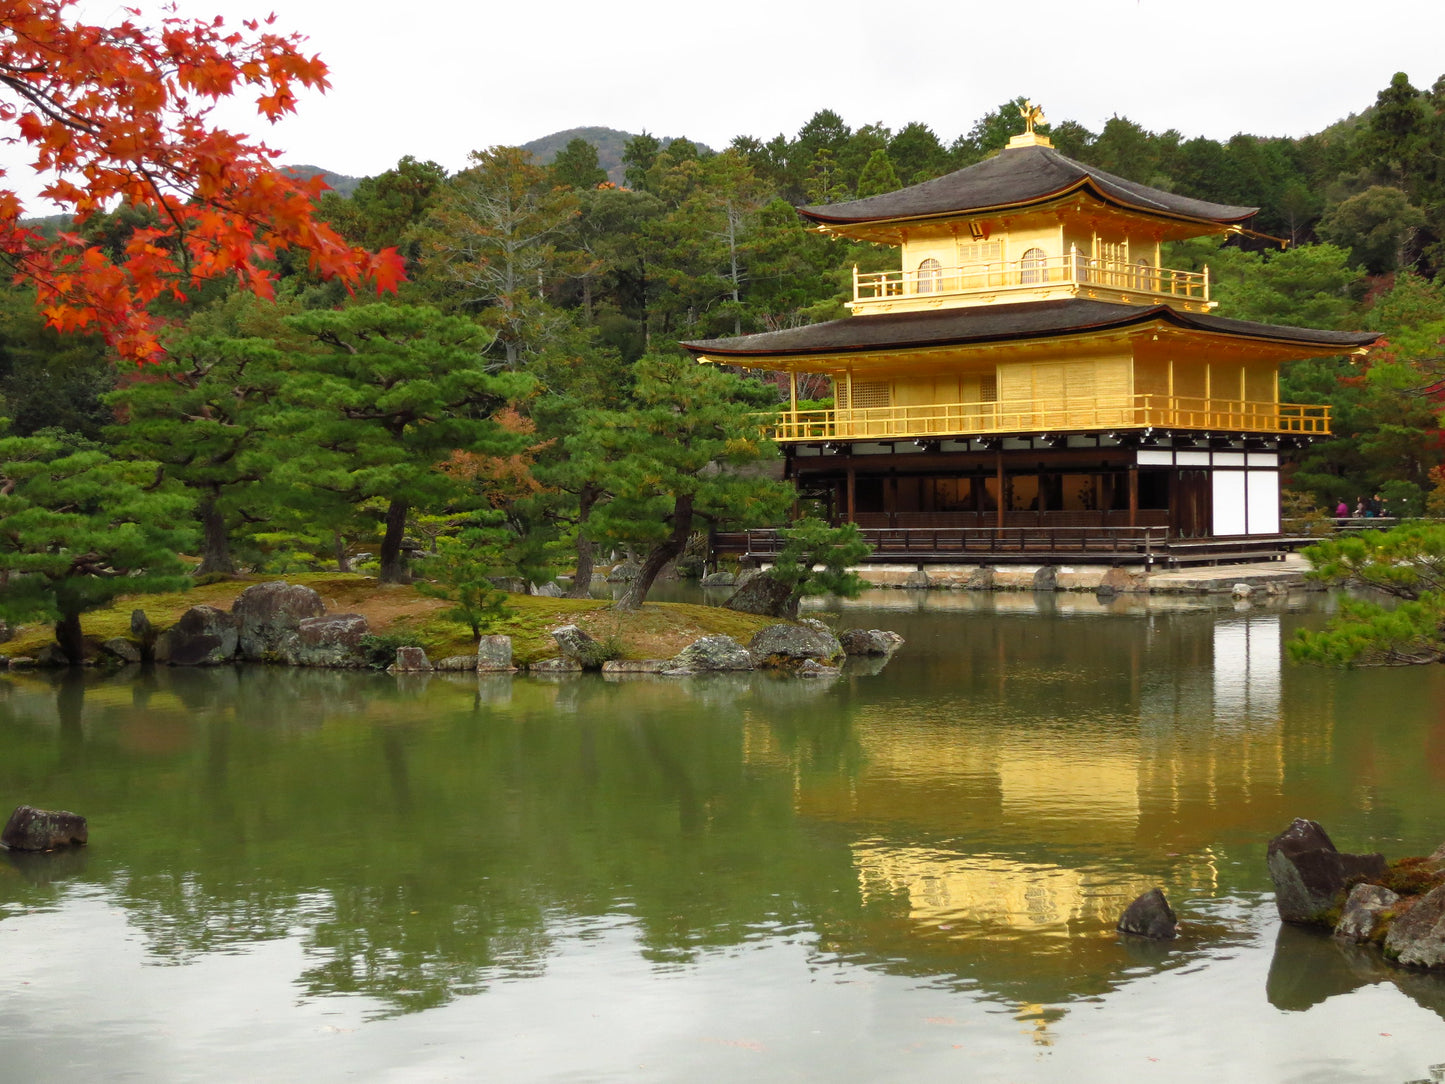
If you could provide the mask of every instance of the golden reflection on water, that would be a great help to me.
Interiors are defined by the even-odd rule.
[[[1113,929],[1127,902],[1154,886],[1164,886],[1173,901],[1217,896],[1221,880],[1213,841],[1236,824],[1289,823],[1283,800],[1287,746],[1281,715],[1281,626],[1278,614],[1250,613],[1217,621],[1212,638],[1172,641],[1170,628],[1090,621],[1066,632],[1077,639],[1055,665],[1040,664],[1036,625],[988,622],[967,625],[947,655],[956,682],[940,698],[927,695],[928,674],[922,674],[920,696],[856,704],[847,770],[809,770],[795,749],[779,744],[766,716],[748,718],[745,754],[754,763],[787,763],[793,771],[798,816],[855,832],[850,849],[864,905],[890,917],[869,933],[877,948],[895,938],[929,942],[935,951],[971,955],[984,944],[996,958],[1030,957],[1026,969],[1064,975],[1089,969],[1085,962],[1116,951]],[[1008,611],[1014,600],[947,594],[928,608]],[[1084,598],[1059,607],[1101,613],[1111,604]]]

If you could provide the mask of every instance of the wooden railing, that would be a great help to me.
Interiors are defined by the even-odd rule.
[[[1330,432],[1330,406],[1140,394],[1119,396],[1074,397],[1057,403],[1037,400],[796,411],[781,411],[772,425],[770,436],[779,442],[896,439],[1119,429],[1170,428],[1195,430],[1326,435]]]
[[[1092,554],[1102,557],[1131,554],[1149,560],[1168,542],[1168,527],[1159,526],[1115,527],[1079,526],[1075,527],[1003,527],[890,529],[862,528],[858,534],[873,547],[870,561],[941,561],[986,556],[1067,554],[1073,556]],[[774,529],[756,529],[745,532],[715,534],[711,540],[712,552],[764,561],[780,553],[786,540]]]
[[[929,298],[1017,290],[1025,291],[1053,285],[1092,286],[1208,303],[1209,299],[1208,270],[1193,272],[1120,261],[1089,258],[1076,251],[1067,255],[917,270],[861,273],[855,267],[853,275],[855,304],[906,298]]]

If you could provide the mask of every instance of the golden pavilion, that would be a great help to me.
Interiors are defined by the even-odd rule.
[[[1377,336],[1261,324],[1213,316],[1208,273],[1169,268],[1163,264],[1165,242],[1241,231],[1258,208],[1213,204],[1138,184],[1063,156],[1032,126],[1042,115],[1031,105],[1023,109],[1028,129],[994,157],[953,173],[887,194],[799,211],[827,235],[895,246],[902,256],[899,270],[854,275],[850,317],[805,327],[682,344],[701,361],[787,374],[791,393],[773,431],[801,495],[819,500],[833,520],[891,532],[988,529],[997,549],[1010,545],[1002,531],[1097,540],[1143,532],[1157,539],[1230,539],[1254,547],[1280,532],[1280,454],[1329,433],[1329,407],[1280,402],[1279,366],[1290,359],[1361,352]],[[823,374],[832,380],[832,408],[798,410],[798,374]]]

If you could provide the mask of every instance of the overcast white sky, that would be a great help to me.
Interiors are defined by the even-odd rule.
[[[472,149],[523,143],[558,130],[589,124],[691,138],[720,149],[737,134],[792,136],[818,109],[833,108],[851,125],[925,123],[947,144],[985,112],[1020,94],[1042,104],[1050,122],[1074,118],[1095,132],[1115,112],[1153,130],[1224,139],[1238,132],[1299,137],[1368,106],[1397,70],[1424,89],[1445,71],[1445,4],[1438,0],[1218,0],[1189,4],[1159,0],[1036,0],[1032,3],[740,0],[702,5],[675,0],[507,0],[352,0],[176,0],[182,14],[237,19],[278,12],[278,27],[303,32],[332,69],[332,90],[302,98],[298,115],[273,128],[248,113],[227,113],[226,121],[284,151],[283,160],[355,175],[376,174],[407,154],[457,169]],[[85,0],[80,13],[89,22],[123,19],[121,3]],[[0,159],[16,173],[24,155],[0,146]]]

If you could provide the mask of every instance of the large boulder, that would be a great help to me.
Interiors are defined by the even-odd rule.
[[[240,623],[234,615],[210,606],[198,605],[188,609],[177,623],[158,637],[154,651],[155,661],[174,666],[216,665],[232,661],[237,653]]]
[[[687,670],[697,672],[711,672],[753,670],[754,664],[750,651],[728,635],[715,635],[701,638],[686,647],[671,660],[668,669]]]
[[[869,630],[855,628],[842,631],[837,637],[845,653],[849,656],[889,656],[904,644],[904,638],[892,631],[875,629]]]
[[[140,663],[143,659],[141,648],[135,642],[123,637],[114,637],[104,641],[101,646],[102,651],[108,656],[124,664]]]
[[[475,667],[479,671],[488,672],[509,671],[513,670],[513,648],[511,636],[505,635],[484,635],[479,638]]]
[[[1177,936],[1177,919],[1162,889],[1156,887],[1136,898],[1122,914],[1117,924],[1118,931],[1159,940],[1170,940]]]
[[[369,632],[368,620],[361,614],[335,614],[301,619],[293,633],[283,638],[278,644],[277,655],[290,665],[315,667],[358,668],[366,666],[368,661],[361,641]]]
[[[703,576],[700,581],[700,587],[731,587],[737,585],[737,578],[735,574],[726,570],[720,570]]]
[[[797,624],[780,624],[768,626],[758,632],[747,645],[755,667],[773,669],[796,669],[803,661],[811,659],[827,666],[834,666],[844,658],[843,649],[836,636],[819,621],[806,620]]]
[[[1445,885],[1440,885],[1417,899],[1409,909],[1394,919],[1384,942],[1384,952],[1387,957],[1402,965],[1439,969],[1445,968]]]
[[[617,564],[609,571],[606,578],[609,583],[629,582],[635,579],[641,571],[641,565],[630,559]]]
[[[32,665],[44,668],[67,667],[72,663],[58,643],[48,643],[39,648],[31,661]]]
[[[644,659],[642,660],[611,660],[604,662],[601,669],[604,676],[612,675],[655,674],[660,674],[674,668],[673,660],[657,659]]]
[[[991,591],[996,588],[997,570],[989,565],[976,567],[965,581],[963,587],[968,590],[976,590]]]
[[[609,649],[576,625],[566,625],[550,631],[564,657],[574,660],[582,668],[588,670],[600,670],[602,665],[611,655]]]
[[[775,617],[796,617],[797,600],[793,598],[792,586],[782,582],[765,572],[751,576],[737,587],[733,594],[723,603],[724,607],[739,612]]]
[[[84,844],[88,842],[88,827],[86,818],[72,812],[59,810],[42,810],[22,804],[14,810],[0,835],[0,844],[14,851],[46,851],[73,844]]]
[[[446,656],[434,663],[434,669],[438,671],[452,671],[471,672],[477,670],[477,661],[475,656],[469,655]]]
[[[146,662],[152,661],[154,657],[154,649],[158,634],[144,610],[136,609],[131,612],[130,627],[133,636],[139,644],[142,660]]]
[[[1400,898],[1397,893],[1384,886],[1365,883],[1359,883],[1352,888],[1345,902],[1340,919],[1333,932],[1335,937],[1358,943],[1366,943],[1376,939],[1390,918],[1394,909]]]
[[[275,661],[281,658],[281,648],[289,636],[296,632],[302,619],[321,617],[326,610],[318,593],[310,588],[281,581],[252,585],[240,594],[232,609],[232,614],[240,620],[239,645],[242,655],[249,661]]]
[[[529,673],[544,674],[572,674],[581,673],[583,668],[575,659],[565,656],[556,656],[532,662],[527,668]]]
[[[424,649],[418,646],[401,646],[396,649],[395,662],[387,668],[387,673],[429,672],[434,669]]]
[[[1339,852],[1321,826],[1307,819],[1297,818],[1290,827],[1270,841],[1267,850],[1267,865],[1275,886],[1277,908],[1283,922],[1335,925],[1334,912],[1342,905],[1346,882],[1358,880],[1378,880],[1386,873],[1386,861],[1381,853],[1362,855]]]

